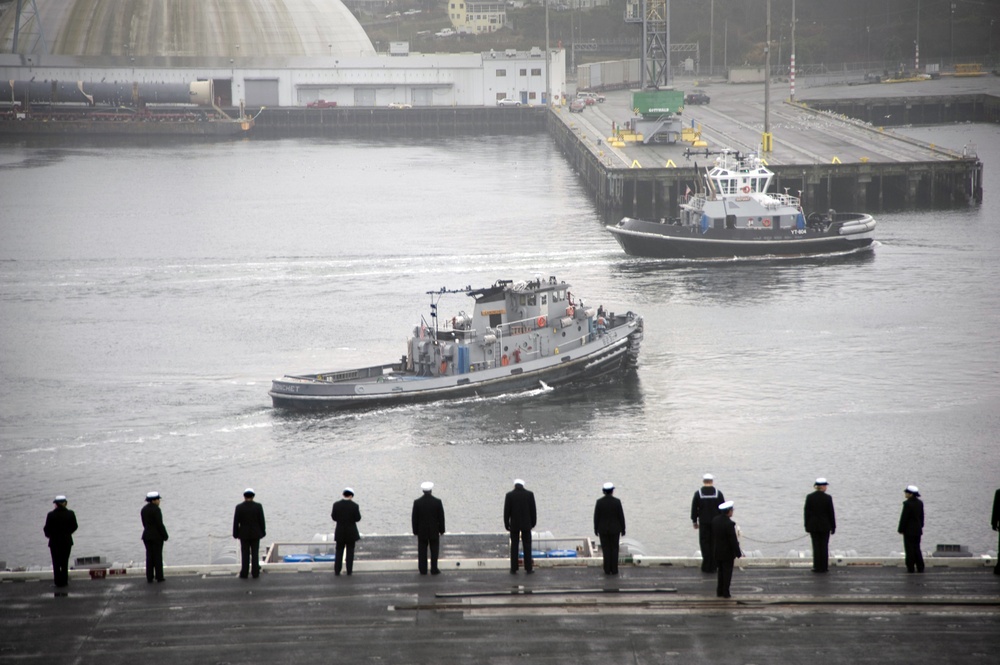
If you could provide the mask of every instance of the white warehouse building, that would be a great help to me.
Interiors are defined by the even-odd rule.
[[[88,83],[107,82],[150,84],[212,80],[217,103],[223,106],[302,106],[320,99],[337,102],[338,106],[384,106],[394,102],[420,106],[490,106],[507,97],[529,104],[544,104],[547,82],[554,102],[560,104],[566,95],[565,52],[561,49],[550,50],[548,77],[544,50],[451,54],[406,53],[406,48],[393,49],[394,55],[377,52],[359,23],[339,0],[54,0],[25,0],[20,26],[15,32],[14,2],[0,18],[0,81],[77,82],[84,91]],[[117,20],[123,13],[132,17],[128,22]]]

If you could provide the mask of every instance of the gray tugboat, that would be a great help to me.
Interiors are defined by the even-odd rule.
[[[582,380],[635,368],[643,334],[643,319],[634,313],[617,314],[587,305],[572,294],[568,283],[551,278],[519,282],[500,280],[490,287],[431,290],[430,321],[423,320],[414,329],[404,356],[397,362],[349,370],[285,376],[273,381],[270,394],[274,407],[299,410],[337,409],[381,406],[514,392]],[[449,319],[439,320],[438,303],[445,294],[463,293],[475,300],[471,315],[462,310]]]
[[[767,192],[773,175],[756,155],[723,150],[705,174],[697,192],[680,206],[680,218],[660,221],[647,221],[625,217],[617,225],[606,227],[629,255],[652,258],[699,259],[745,257],[800,257],[854,252],[871,249],[876,222],[870,215],[862,213],[815,212],[805,215],[799,198],[785,193]]]

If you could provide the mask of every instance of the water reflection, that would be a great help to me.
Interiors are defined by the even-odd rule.
[[[319,438],[334,432],[340,437],[349,439],[353,436],[371,436],[373,426],[382,432],[391,431],[403,435],[415,445],[462,445],[479,444],[496,445],[562,442],[575,439],[590,430],[595,419],[608,418],[618,421],[643,410],[643,390],[635,371],[611,375],[583,383],[489,397],[477,397],[430,403],[345,412],[303,413],[275,410],[272,417],[288,430],[285,435],[289,440]]]
[[[612,265],[613,272],[629,282],[628,289],[638,294],[654,290],[660,294],[669,293],[672,299],[686,300],[695,297],[700,301],[723,304],[752,304],[779,295],[815,286],[817,281],[829,277],[828,271],[849,268],[854,270],[874,262],[876,254],[872,251],[859,252],[792,259],[696,261],[631,260],[627,259]]]

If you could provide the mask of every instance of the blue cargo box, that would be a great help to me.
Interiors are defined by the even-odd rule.
[[[556,549],[554,550],[550,550],[546,553],[547,558],[577,558],[577,551],[570,549]]]
[[[306,554],[292,554],[283,556],[282,561],[288,563],[292,563],[313,562],[314,558],[310,555]]]

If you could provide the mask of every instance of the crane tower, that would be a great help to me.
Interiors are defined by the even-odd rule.
[[[650,87],[654,88],[669,87],[670,81],[669,55],[670,51],[669,28],[669,0],[627,0],[625,19],[625,23],[643,23],[643,44],[641,68],[641,85],[643,89]]]

